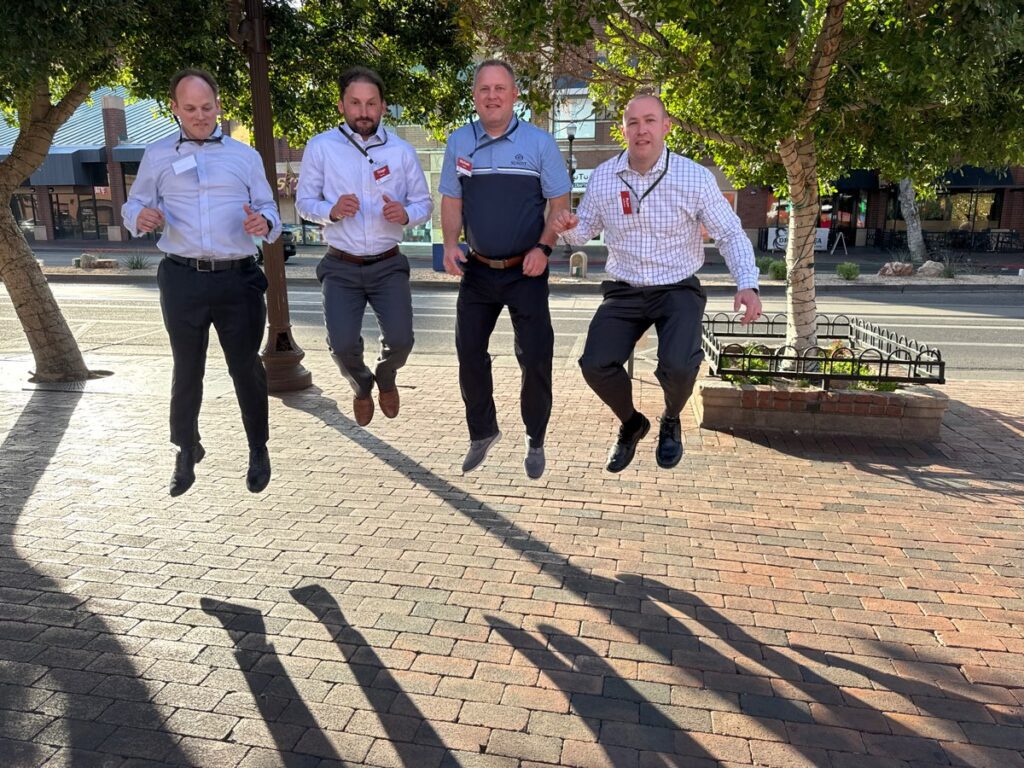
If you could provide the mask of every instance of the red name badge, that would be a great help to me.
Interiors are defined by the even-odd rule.
[[[377,184],[379,184],[386,180],[390,175],[390,171],[388,165],[383,166],[373,170],[373,176]]]
[[[621,205],[623,214],[628,215],[633,213],[633,211],[630,194],[629,192],[624,190],[620,192]]]
[[[456,163],[456,168],[457,174],[471,176],[473,167],[471,162],[467,159],[462,157],[458,157]]]

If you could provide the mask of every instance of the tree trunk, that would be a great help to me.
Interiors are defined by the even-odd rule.
[[[44,276],[7,203],[13,190],[0,187],[0,276],[6,287],[35,359],[34,381],[59,382],[80,381],[90,378],[90,372]]]
[[[920,214],[917,207],[914,187],[911,178],[902,178],[899,184],[899,196],[901,207],[907,230],[907,244],[912,257],[912,261],[922,263],[928,259],[928,252],[922,235]]]
[[[780,142],[779,149],[787,175],[791,205],[786,255],[787,269],[787,343],[800,352],[816,345],[816,300],[814,276],[815,257],[814,246],[819,210],[819,194],[816,170],[816,152],[812,138],[790,138]]]

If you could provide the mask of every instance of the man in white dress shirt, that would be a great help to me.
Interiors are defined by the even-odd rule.
[[[396,380],[397,372],[406,362],[414,344],[408,259],[398,250],[405,228],[429,220],[433,207],[425,176],[412,146],[380,124],[386,106],[383,81],[374,71],[356,66],[339,77],[339,109],[344,124],[311,138],[304,151],[296,199],[297,209],[303,218],[324,225],[324,234],[329,247],[316,272],[322,286],[328,346],[339,369],[352,388],[354,418],[361,427],[369,424],[374,414],[373,387],[377,386],[380,409],[388,419],[398,416],[400,403]],[[362,322],[367,302],[375,313],[380,333],[380,350],[373,371],[365,364],[363,353]]]
[[[268,485],[271,471],[267,443],[269,437],[267,379],[259,351],[266,320],[266,278],[255,262],[256,241],[272,242],[281,234],[280,217],[258,152],[222,134],[219,127],[220,107],[216,82],[208,72],[189,69],[177,73],[171,81],[171,107],[181,131],[148,146],[122,212],[125,227],[136,237],[163,227],[157,247],[165,253],[158,270],[161,305],[174,360],[170,410],[171,442],[179,447],[169,491],[173,497],[186,492],[195,481],[194,467],[205,455],[198,426],[210,325],[215,326],[234,385],[249,446],[248,489],[257,494]]]
[[[638,340],[654,324],[658,337],[658,363],[655,374],[662,386],[665,404],[655,456],[659,467],[674,468],[684,455],[679,416],[694,387],[703,357],[700,340],[706,297],[696,274],[704,262],[701,224],[712,235],[738,287],[733,308],[745,307],[742,322],[749,323],[761,315],[757,272],[751,244],[708,168],[668,151],[664,142],[672,124],[659,97],[644,94],[631,100],[625,109],[622,127],[628,150],[599,166],[592,175],[577,214],[562,211],[551,224],[567,243],[581,245],[604,230],[608,253],[606,270],[613,279],[602,282],[603,301],[592,321],[580,365],[586,381],[621,421],[618,437],[609,454],[607,470],[620,473],[632,462],[638,442],[650,431],[650,421],[634,407],[631,382],[623,366]]]

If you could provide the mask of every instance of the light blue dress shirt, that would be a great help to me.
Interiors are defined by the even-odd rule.
[[[125,227],[136,237],[142,234],[137,227],[137,217],[144,207],[162,210],[165,220],[157,246],[161,251],[191,258],[214,259],[236,259],[257,253],[257,240],[245,232],[244,223],[247,216],[243,206],[248,203],[253,211],[266,217],[272,226],[264,241],[273,242],[281,233],[281,219],[259,154],[251,147],[226,136],[218,142],[199,143],[184,141],[175,133],[148,146],[122,212]]]
[[[313,136],[304,149],[296,196],[296,209],[305,220],[324,225],[324,238],[329,245],[357,256],[367,256],[385,252],[402,241],[405,227],[421,224],[431,217],[433,202],[414,147],[382,126],[365,142],[344,125]],[[341,195],[354,194],[359,200],[359,209],[355,215],[332,222],[329,214]],[[384,195],[404,206],[410,221],[405,225],[387,222],[383,217]],[[363,147],[364,155],[353,142]]]

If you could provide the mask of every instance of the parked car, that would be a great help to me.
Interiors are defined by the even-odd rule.
[[[283,246],[284,261],[287,262],[296,252],[295,225],[285,224],[282,227],[281,241]],[[257,263],[262,265],[264,260],[262,247],[258,248]]]

